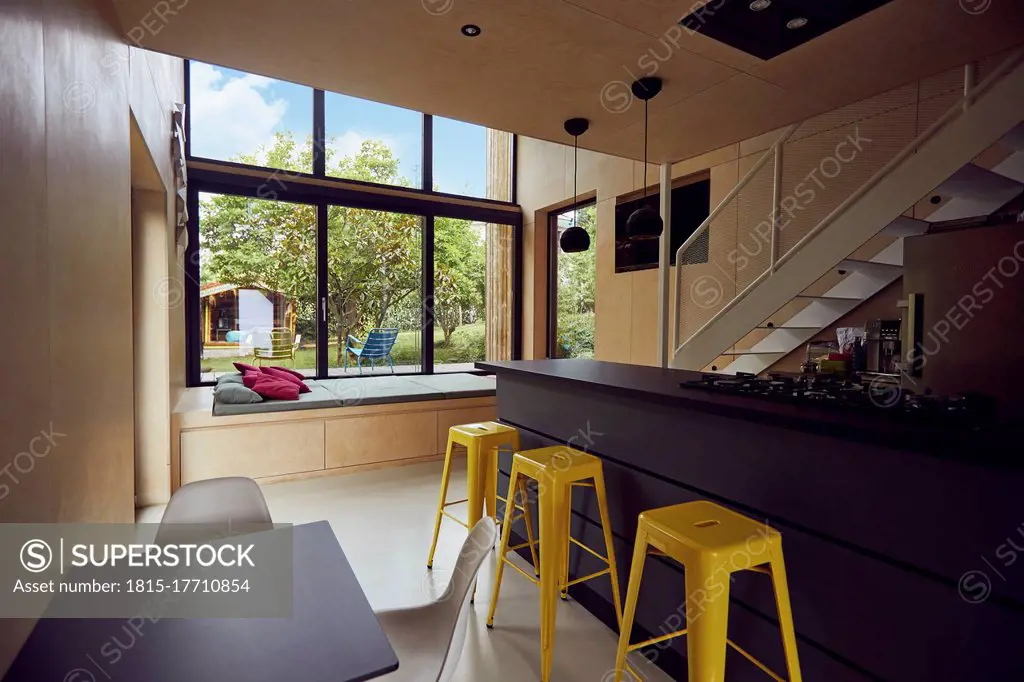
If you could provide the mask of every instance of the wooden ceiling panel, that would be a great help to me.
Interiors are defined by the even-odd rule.
[[[591,130],[579,141],[584,148],[636,158],[642,157],[636,126],[642,108],[626,99],[626,85],[636,77],[655,74],[665,80],[665,90],[651,106],[660,113],[660,125],[651,131],[651,161],[674,161],[735,142],[989,54],[1024,41],[1018,2],[993,2],[985,14],[971,17],[950,0],[896,0],[883,8],[767,63],[705,37],[674,30],[674,22],[693,7],[692,0],[345,0],[298,0],[280,1],[234,0],[180,3],[176,13],[155,17],[153,0],[115,0],[122,30],[146,48],[554,141],[567,142],[561,122],[576,115],[591,119]],[[470,40],[458,31],[469,22],[481,26],[483,34]]]

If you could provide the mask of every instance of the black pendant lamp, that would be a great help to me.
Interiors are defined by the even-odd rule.
[[[587,251],[590,245],[590,236],[583,227],[578,226],[576,218],[577,211],[575,208],[573,224],[562,232],[559,241],[561,250],[566,253],[577,253]],[[568,134],[574,137],[574,205],[577,199],[578,146],[578,137],[589,129],[589,121],[584,118],[573,118],[565,121],[564,128]]]
[[[630,240],[651,240],[659,238],[663,230],[663,221],[658,211],[648,206],[643,200],[641,207],[632,213],[627,220],[627,235]],[[631,87],[631,91],[636,98],[644,101],[644,164],[643,199],[646,200],[647,174],[648,128],[648,101],[658,94],[662,88],[662,82],[660,78],[652,77],[645,77],[634,82]]]

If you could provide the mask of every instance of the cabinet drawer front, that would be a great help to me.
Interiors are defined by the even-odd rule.
[[[198,480],[227,476],[241,476],[259,478],[320,470],[324,469],[324,429],[322,421],[244,426],[182,432],[181,437],[181,468],[182,484]]]
[[[347,418],[327,421],[325,434],[326,450],[326,468],[333,468],[367,464],[427,456],[436,454],[437,434],[437,413],[433,410],[421,412]]]

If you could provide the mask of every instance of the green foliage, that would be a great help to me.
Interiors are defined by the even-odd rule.
[[[448,218],[435,218],[435,273],[434,316],[444,335],[443,344],[447,346],[451,341],[452,334],[459,325],[467,321],[468,316],[475,315],[484,309],[485,267],[482,237],[471,221]]]
[[[579,226],[586,230],[590,237],[591,245],[587,251],[570,254],[558,251],[558,309],[559,317],[585,313],[594,313],[595,306],[596,240],[596,208],[592,205],[577,211]]]
[[[557,352],[559,358],[592,358],[594,354],[595,318],[593,312],[567,315],[559,314],[557,343],[558,347]]]

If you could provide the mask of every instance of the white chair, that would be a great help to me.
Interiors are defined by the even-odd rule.
[[[383,682],[446,682],[452,678],[464,646],[471,607],[472,588],[484,560],[491,552],[497,539],[497,527],[491,517],[484,517],[475,525],[460,552],[452,578],[443,594],[433,602],[415,607],[377,612],[378,619],[399,659],[399,670],[379,678]]]
[[[162,517],[155,541],[159,544],[166,544],[203,537],[227,537],[231,535],[249,533],[272,528],[273,522],[263,494],[258,484],[251,479],[243,477],[224,477],[193,482],[180,487],[171,497]]]

